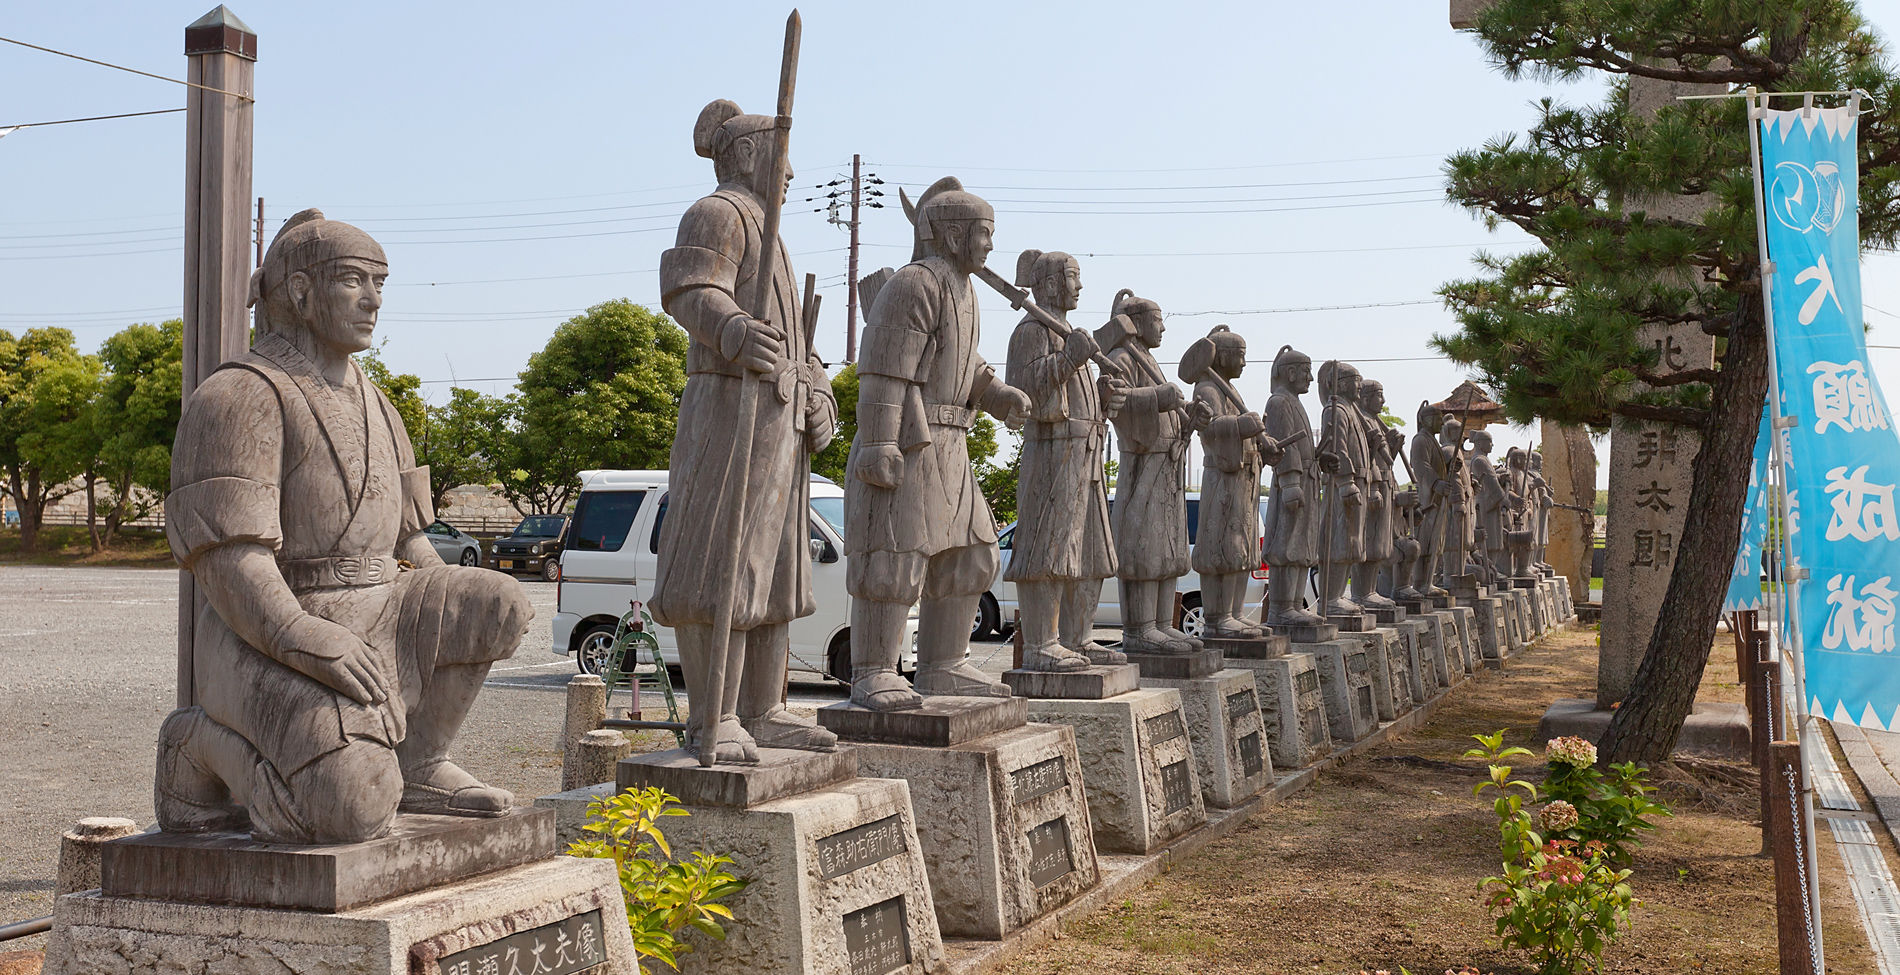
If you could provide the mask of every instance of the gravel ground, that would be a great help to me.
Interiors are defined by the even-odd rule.
[[[162,569],[67,568],[0,565],[0,739],[15,744],[0,751],[0,923],[51,913],[60,833],[85,816],[120,816],[145,824],[153,822],[152,785],[157,727],[176,702],[176,572]],[[559,788],[560,756],[556,743],[563,715],[562,688],[575,671],[571,658],[550,653],[550,622],[555,610],[555,586],[535,580],[522,581],[537,615],[515,657],[496,665],[452,752],[457,761],[483,780],[511,789],[524,804]],[[806,711],[843,698],[842,690],[826,685],[794,684],[788,699],[793,708]],[[1006,643],[973,646],[973,660],[998,675],[1011,664]],[[39,937],[6,946],[39,947]]]

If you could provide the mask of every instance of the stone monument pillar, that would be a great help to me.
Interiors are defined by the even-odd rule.
[[[1567,583],[1572,599],[1579,603],[1589,601],[1595,531],[1596,474],[1597,464],[1595,449],[1586,430],[1544,420],[1541,427],[1541,453],[1544,458],[1544,474],[1549,484],[1554,505],[1549,521],[1547,561]]]

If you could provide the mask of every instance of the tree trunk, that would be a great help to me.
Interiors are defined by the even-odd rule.
[[[40,527],[44,511],[44,501],[41,496],[39,480],[37,476],[27,478],[23,491],[20,477],[16,474],[13,478],[14,495],[20,514],[21,550],[24,555],[37,551]]]
[[[106,513],[104,532],[104,541],[108,546],[112,543],[130,508],[130,500],[133,488],[133,482],[129,476],[125,476],[117,486],[114,503]]]
[[[1731,332],[1720,375],[1711,390],[1711,411],[1694,465],[1688,512],[1662,608],[1627,697],[1616,712],[1598,748],[1600,764],[1629,761],[1657,765],[1669,759],[1694,700],[1709,655],[1740,536],[1740,522],[1747,499],[1748,477],[1767,388],[1768,352],[1759,299],[1746,302]]]
[[[99,553],[103,548],[97,516],[96,488],[97,474],[89,471],[85,476],[85,487],[87,510],[87,523],[91,548],[93,553]]]

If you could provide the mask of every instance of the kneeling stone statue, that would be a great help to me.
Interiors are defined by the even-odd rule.
[[[510,657],[534,614],[516,581],[500,573],[443,564],[421,530],[435,519],[427,467],[418,467],[398,412],[350,358],[371,344],[388,264],[380,246],[360,230],[306,209],[286,222],[250,283],[256,337],[251,350],[206,378],[184,407],[176,441],[166,527],[172,550],[206,600],[195,619],[191,704],[169,714],[160,731],[155,799],[159,825],[172,832],[249,831],[259,840],[300,844],[358,842],[386,833],[398,812],[502,816],[514,805],[510,792],[485,785],[447,760],[447,751],[494,661]]]

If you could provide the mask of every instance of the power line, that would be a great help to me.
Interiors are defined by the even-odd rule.
[[[36,128],[68,124],[148,116],[185,112],[185,108],[169,109],[127,113],[26,123],[18,123],[0,126],[0,132],[25,128]]]
[[[0,37],[0,41],[84,62],[193,88],[239,98],[246,101],[255,102],[254,96],[228,91],[180,79],[172,78],[133,68],[46,47],[6,37]]]
[[[1177,317],[1224,316],[1245,316],[1289,313],[1364,309],[1437,304],[1442,299],[1423,299],[1338,305],[1238,310],[1221,310],[1174,312],[1164,312],[1164,318]]]
[[[1214,172],[1297,167],[1311,165],[1323,165],[1425,158],[1444,159],[1447,153],[1416,153],[1409,154],[1341,159],[1270,163],[1229,166],[1144,169],[1059,169],[971,166],[950,166],[885,162],[876,162],[877,166],[933,170],[948,173],[967,171],[1055,173],[1140,174],[1194,172]]]
[[[1441,174],[1421,174],[1410,176],[1380,177],[1336,180],[1296,181],[1286,182],[1233,184],[1197,184],[1181,186],[1169,186],[1161,185],[1106,187],[1040,186],[1004,186],[984,185],[985,190],[1076,192],[1186,191],[1191,190],[1283,188],[1309,186],[1323,186],[1442,179]]]
[[[1151,210],[1061,209],[997,209],[998,213],[1016,214],[1115,215],[1169,216],[1196,214],[1243,214],[1289,212],[1400,205],[1418,203],[1442,203],[1443,199],[1434,190],[1432,197],[1413,200],[1398,200],[1288,207]]]

